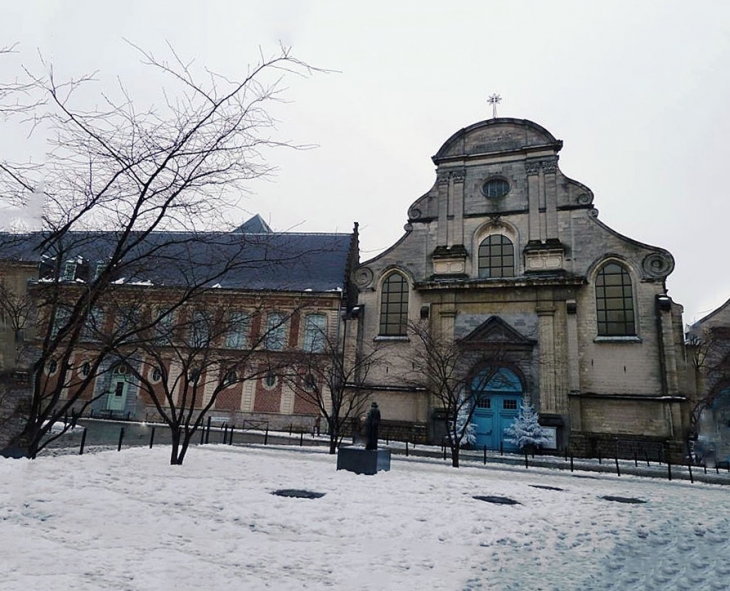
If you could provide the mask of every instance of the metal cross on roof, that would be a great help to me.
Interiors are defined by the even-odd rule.
[[[497,118],[497,106],[501,101],[502,99],[500,95],[495,93],[495,94],[490,95],[488,98],[488,103],[492,105],[493,113],[493,118]]]

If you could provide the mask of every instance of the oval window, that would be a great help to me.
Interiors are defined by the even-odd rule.
[[[509,183],[504,178],[494,178],[486,181],[482,187],[482,191],[485,196],[489,198],[500,198],[506,195],[510,189]]]

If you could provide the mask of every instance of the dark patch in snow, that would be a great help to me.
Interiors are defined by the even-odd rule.
[[[613,496],[611,495],[601,496],[602,499],[621,503],[632,504],[642,504],[647,502],[641,499],[629,497]]]
[[[555,491],[563,491],[564,489],[557,487],[542,485],[530,485],[531,487],[539,489]]]
[[[520,503],[512,499],[506,497],[496,496],[484,496],[479,495],[472,497],[476,500],[479,500],[495,504],[515,505]]]
[[[281,489],[272,492],[273,496],[274,495],[285,497],[296,498],[315,499],[323,497],[326,493],[322,493],[299,489]]]

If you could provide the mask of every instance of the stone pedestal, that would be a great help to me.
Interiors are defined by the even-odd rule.
[[[354,472],[358,474],[374,475],[379,471],[390,471],[391,450],[387,449],[368,450],[362,447],[350,446],[343,446],[338,449],[337,466],[337,471],[342,469]]]

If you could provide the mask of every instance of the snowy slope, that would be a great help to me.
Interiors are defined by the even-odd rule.
[[[34,461],[0,459],[0,590],[163,590],[333,589],[338,590],[481,590],[730,589],[730,490],[714,485],[586,474],[576,476],[539,469],[465,467],[457,470],[438,463],[394,458],[391,472],[366,477],[335,470],[335,458],[319,452],[220,446],[193,448],[183,466],[169,466],[165,447],[79,456],[42,457]],[[281,488],[298,488],[327,493],[317,500],[276,497],[269,493]],[[496,505],[472,499],[473,495],[501,495],[519,501],[521,505]],[[604,500],[601,495],[640,498],[646,504],[627,504]],[[564,490],[544,490],[531,485],[558,487]]]

